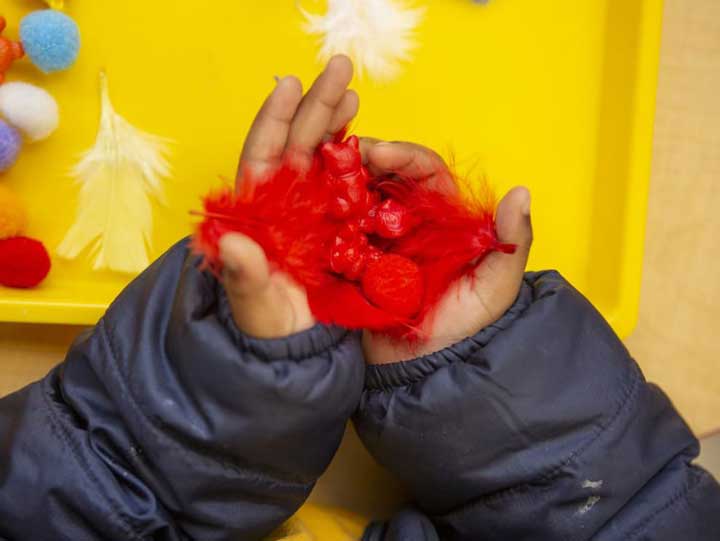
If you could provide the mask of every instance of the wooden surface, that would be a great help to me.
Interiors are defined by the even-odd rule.
[[[720,242],[720,154],[720,51],[720,2],[716,0],[666,0],[653,172],[640,320],[636,333],[626,342],[649,378],[663,386],[698,434],[720,427],[720,258],[717,253]],[[80,329],[76,327],[0,325],[0,397],[41,377],[57,362]]]
[[[657,105],[654,153],[640,317],[636,332],[625,342],[641,365],[648,379],[660,384],[696,431],[701,434],[720,427],[720,256],[720,20],[720,2],[716,0],[666,0],[659,89]]]

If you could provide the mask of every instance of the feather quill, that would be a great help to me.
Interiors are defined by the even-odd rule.
[[[167,160],[168,148],[166,139],[138,130],[115,111],[110,99],[106,74],[102,71],[100,75],[101,97],[101,117],[95,146],[85,153],[73,172],[81,186],[77,219],[57,249],[57,255],[67,259],[74,259],[88,248],[94,257],[93,269],[135,274],[147,267],[153,225],[152,197],[160,203],[164,202],[162,179],[170,175],[170,167]]]
[[[346,54],[353,59],[361,76],[366,72],[370,77],[380,80],[390,79],[397,75],[401,63],[408,60],[411,52],[415,45],[414,33],[424,13],[424,9],[407,7],[403,0],[328,0],[328,9],[324,15],[313,14],[299,7],[306,20],[305,30],[309,33],[322,36],[322,44],[319,54],[320,60],[326,60],[333,55],[341,53]]]

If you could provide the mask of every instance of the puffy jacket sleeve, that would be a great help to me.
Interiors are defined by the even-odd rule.
[[[234,325],[223,290],[212,276],[199,270],[184,241],[173,248],[124,291],[93,330],[77,339],[64,361],[44,379],[0,401],[0,537],[17,541],[72,540],[261,540],[299,508],[338,447],[348,418],[358,404],[365,369],[356,335],[340,329],[319,326],[285,339],[259,340],[241,334]]]
[[[408,486],[420,510],[407,510],[389,523],[372,525],[366,534],[367,541],[433,541],[614,540],[635,541],[691,539],[697,541],[720,540],[720,487],[708,473],[690,463],[698,455],[698,443],[663,392],[647,381],[622,344],[596,310],[556,272],[528,274],[516,303],[496,324],[447,349],[412,361],[368,368],[366,386],[355,421],[359,434],[372,454]]]

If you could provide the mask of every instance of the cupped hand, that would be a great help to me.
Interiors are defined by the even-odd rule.
[[[285,159],[292,158],[298,167],[310,167],[316,146],[349,123],[357,114],[359,103],[358,94],[347,88],[352,78],[353,69],[351,61],[346,56],[334,56],[305,96],[299,80],[294,76],[283,77],[261,107],[247,136],[240,160],[238,182],[245,175],[257,177],[267,173],[280,165]],[[237,233],[223,235],[219,246],[221,259],[224,267],[223,284],[226,289],[235,321],[239,329],[250,335],[261,338],[281,337],[310,328],[315,323],[304,290],[283,272],[272,272],[264,252],[258,244],[248,237]]]
[[[473,277],[466,277],[453,284],[434,310],[423,331],[429,338],[420,344],[411,344],[405,341],[392,339],[383,335],[366,332],[363,339],[366,359],[370,364],[382,364],[406,360],[440,350],[476,333],[499,319],[511,306],[519,293],[533,237],[530,216],[530,193],[525,187],[516,187],[506,194],[499,204],[496,213],[496,229],[500,242],[517,244],[517,251],[513,255],[495,252],[488,255],[477,268]],[[431,150],[416,144],[400,142],[386,142],[365,138],[360,142],[364,160],[373,175],[396,174],[404,177],[417,179],[439,190],[455,189],[447,166],[440,156]]]

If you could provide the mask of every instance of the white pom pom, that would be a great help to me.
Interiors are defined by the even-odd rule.
[[[18,82],[8,82],[0,86],[0,113],[8,123],[14,126],[30,141],[39,141],[48,137],[54,132],[59,123],[59,113],[58,106],[54,98],[45,90],[28,83]]]
[[[306,32],[323,35],[323,43],[320,53],[321,59],[325,60],[334,54],[343,53],[349,55],[354,61],[360,74],[366,72],[372,77],[379,79],[388,79],[397,74],[400,62],[408,60],[410,51],[414,46],[414,32],[422,17],[424,9],[411,9],[404,5],[403,0],[328,0],[328,9],[326,15],[313,15],[300,8],[307,20]]]

